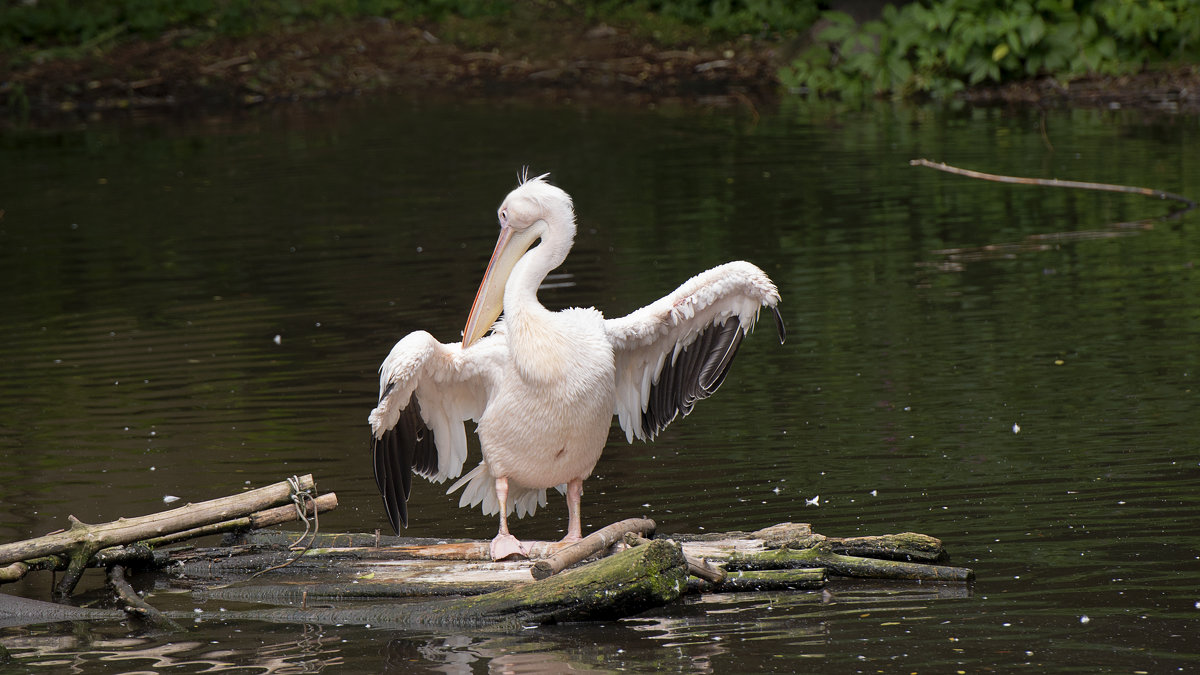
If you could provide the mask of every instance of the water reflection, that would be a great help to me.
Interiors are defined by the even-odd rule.
[[[914,530],[941,537],[958,564],[975,568],[979,578],[966,597],[939,597],[929,588],[883,593],[710,598],[621,624],[542,628],[514,636],[412,635],[356,628],[297,629],[259,625],[194,626],[186,641],[144,636],[125,644],[123,628],[95,625],[71,643],[58,628],[5,629],[0,638],[21,666],[37,669],[42,652],[19,641],[46,639],[46,659],[95,672],[87,640],[102,640],[107,657],[155,652],[125,668],[174,669],[154,651],[187,642],[177,662],[254,663],[261,640],[279,647],[260,667],[378,669],[390,657],[390,668],[552,668],[700,671],[958,670],[1068,667],[1163,671],[1189,668],[1200,652],[1190,639],[1200,627],[1195,513],[1200,504],[1196,373],[1200,372],[1197,214],[1108,233],[1106,225],[1164,216],[1169,205],[1140,198],[976,183],[907,166],[917,156],[1003,173],[1152,186],[1196,198],[1200,191],[1195,119],[1144,120],[1130,113],[1058,111],[1041,116],[1018,111],[889,107],[851,112],[796,104],[755,121],[731,111],[542,108],[363,100],[319,108],[262,109],[237,119],[171,123],[116,123],[0,136],[0,179],[7,188],[0,227],[0,541],[54,531],[69,513],[89,522],[157,511],[168,493],[193,502],[310,471],[343,505],[320,523],[330,530],[371,531],[385,522],[367,462],[365,417],[376,397],[376,366],[397,338],[419,327],[452,341],[461,327],[494,240],[493,210],[523,164],[546,171],[575,197],[580,230],[572,257],[540,295],[553,308],[596,305],[612,317],[642,306],[702,269],[740,257],[762,266],[780,285],[790,341],[781,349],[762,330],[748,338],[721,392],[653,443],[629,445],[614,435],[584,496],[585,528],[647,514],[665,531],[749,530],[783,521],[806,521],[832,537]],[[495,522],[423,482],[413,489],[411,535],[489,537]],[[553,494],[551,507],[513,525],[524,537],[561,537],[566,512]],[[21,593],[44,594],[40,577],[20,585]]]
[[[16,663],[29,672],[81,673],[118,670],[124,673],[197,672],[279,673],[317,673],[346,665],[342,655],[346,641],[328,628],[319,626],[301,626],[275,631],[268,627],[254,633],[253,640],[246,639],[241,628],[232,630],[224,639],[199,640],[193,639],[168,640],[161,636],[139,636],[127,634],[124,626],[96,625],[86,632],[74,631],[60,627],[30,628],[15,636],[0,636]]]
[[[616,671],[601,665],[591,665],[580,662],[582,657],[572,658],[569,651],[561,650],[562,645],[538,639],[489,636],[453,635],[448,637],[398,638],[388,641],[385,651],[385,672],[405,673],[422,663],[431,671],[457,675],[477,672],[476,664],[483,665],[487,672],[511,674],[570,673],[603,673]]]

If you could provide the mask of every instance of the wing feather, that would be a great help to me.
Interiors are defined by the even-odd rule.
[[[482,415],[489,385],[489,365],[503,348],[503,336],[489,337],[465,352],[458,343],[447,345],[439,343],[428,332],[416,331],[398,342],[380,368],[380,400],[368,419],[371,426],[374,473],[391,524],[396,531],[408,524],[407,500],[410,494],[413,472],[437,483],[461,475],[467,452],[465,421]]]
[[[785,336],[782,320],[777,308],[779,297],[776,287],[762,270],[749,263],[738,261],[713,268],[690,279],[669,295],[624,317],[607,320],[604,327],[613,345],[616,362],[616,415],[630,442],[635,438],[651,440],[677,416],[690,414],[696,402],[712,395],[723,382],[744,336],[753,326],[762,307],[770,307],[777,322],[781,344]]]

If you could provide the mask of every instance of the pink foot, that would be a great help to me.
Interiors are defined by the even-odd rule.
[[[568,534],[560,540],[563,543],[572,543],[580,541],[583,538],[578,534]]]
[[[492,540],[490,547],[490,553],[493,560],[498,561],[513,556],[528,557],[528,548],[520,543],[516,537],[510,534],[501,534]]]

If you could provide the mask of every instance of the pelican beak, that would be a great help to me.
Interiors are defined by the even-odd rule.
[[[504,225],[476,296],[463,333],[462,347],[465,349],[484,336],[502,313],[506,283],[515,265],[540,235],[539,228],[533,227],[518,231],[509,226]]]

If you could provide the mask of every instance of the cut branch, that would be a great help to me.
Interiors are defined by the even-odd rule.
[[[555,574],[572,565],[608,548],[622,539],[625,534],[630,532],[653,533],[656,526],[655,522],[649,519],[631,518],[614,523],[596,531],[572,545],[535,564],[531,570],[532,576],[536,579],[544,579]]]

